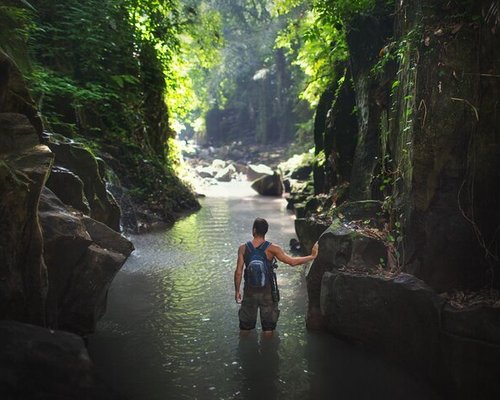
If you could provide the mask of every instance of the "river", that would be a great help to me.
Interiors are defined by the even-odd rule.
[[[280,265],[278,273],[281,295],[280,318],[275,336],[271,339],[260,337],[260,325],[254,334],[239,338],[237,312],[239,307],[234,301],[233,276],[238,245],[251,237],[252,222],[256,216],[266,218],[271,226],[267,238],[287,250],[289,239],[295,236],[293,218],[286,210],[284,200],[256,196],[242,183],[214,188],[207,198],[202,199],[202,210],[175,223],[172,229],[131,237],[136,249],[114,280],[109,291],[107,313],[98,325],[97,332],[89,339],[89,351],[101,376],[108,384],[131,400],[182,399],[386,399],[437,399],[429,389],[401,370],[359,347],[355,347],[326,334],[307,332],[304,324],[307,298],[304,266],[294,267]]]

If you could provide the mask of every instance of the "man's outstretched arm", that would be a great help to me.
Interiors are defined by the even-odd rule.
[[[239,247],[238,251],[237,262],[235,271],[234,276],[235,298],[236,303],[241,303],[241,298],[240,287],[243,273],[244,259],[244,249],[245,245],[243,244]]]
[[[276,245],[271,245],[270,250],[274,257],[276,257],[279,261],[283,262],[292,266],[300,265],[313,260],[316,258],[318,249],[318,243],[316,242],[312,248],[311,255],[307,256],[297,257],[293,257],[284,252],[284,251],[280,246]]]

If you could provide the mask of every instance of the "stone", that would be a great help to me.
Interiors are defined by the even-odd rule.
[[[104,313],[107,290],[113,278],[133,249],[132,243],[117,232],[102,223],[69,210],[48,188],[44,188],[40,200],[39,215],[42,227],[44,242],[44,255],[48,271],[49,290],[47,297],[47,319],[49,326],[82,334],[94,332],[96,322]]]
[[[81,212],[88,215],[90,214],[89,204],[86,198],[83,190],[84,186],[82,180],[75,174],[66,168],[54,166],[48,179],[46,185],[64,204],[68,205]]]
[[[200,167],[196,167],[196,171],[201,178],[212,178],[215,176],[216,172],[212,167],[208,166],[202,166]]]
[[[248,164],[247,173],[247,178],[249,181],[253,181],[268,175],[271,176],[274,174],[274,171],[269,167],[263,164],[257,164],[259,165],[252,164]]]
[[[74,278],[75,268],[85,253],[92,240],[80,218],[69,211],[63,203],[48,188],[44,188],[40,197],[39,216],[42,229],[44,248],[44,259],[47,266],[49,286],[47,297],[47,321],[49,325],[57,329],[61,306]]]
[[[215,177],[216,180],[222,182],[229,182],[231,181],[233,176],[236,172],[236,171],[235,167],[231,164],[226,167],[218,171]]]
[[[39,139],[33,126],[25,115],[13,113],[0,113],[0,141],[1,145],[0,149],[0,153],[7,153],[34,147],[40,143]]]
[[[98,400],[113,399],[117,400],[118,396],[101,383],[81,337],[67,332],[51,330],[36,326],[3,319],[0,323],[0,369],[0,394],[3,399],[65,399],[84,400],[93,399]]]
[[[0,194],[1,198],[0,217],[0,228],[3,233],[0,237],[0,319],[16,319],[27,322],[41,324],[45,323],[45,313],[44,306],[47,289],[47,273],[42,253],[43,249],[43,242],[37,214],[40,193],[50,171],[54,156],[47,146],[36,144],[38,140],[34,129],[30,129],[27,117],[17,114],[3,114],[1,119],[8,124],[0,125]],[[22,137],[20,141],[16,141],[14,132]]]
[[[122,235],[113,230],[104,224],[91,218],[84,216],[82,220],[93,241],[102,248],[116,252],[128,257],[134,249],[133,243]]]
[[[383,352],[386,356],[403,364],[432,381],[436,379],[438,372],[440,310],[445,301],[422,281],[408,274],[401,274],[392,278],[364,275],[354,275],[343,272],[325,272],[322,282],[320,307],[328,331],[335,334],[361,343],[369,347]]]
[[[334,218],[332,223],[327,229],[312,220],[296,220],[296,232],[301,243],[312,247],[315,239],[319,242],[319,250],[318,255],[312,265],[306,278],[307,282],[309,305],[307,320],[308,326],[321,326],[318,313],[322,288],[321,283],[324,274],[343,267],[364,270],[372,270],[379,266],[387,265],[388,256],[385,244],[380,240],[364,235],[349,224],[351,221],[371,219],[376,224],[381,208],[380,203],[375,201],[363,201],[359,202],[346,203],[340,207],[336,208],[333,213]],[[318,240],[317,234],[321,235]],[[309,237],[308,242],[304,241]]]
[[[215,170],[219,170],[224,169],[227,165],[226,161],[219,159],[214,159],[211,164],[211,167]]]
[[[275,172],[273,175],[267,175],[257,179],[253,182],[251,186],[255,191],[261,195],[266,196],[281,196],[283,193],[283,184],[281,178],[279,174]]]
[[[0,55],[0,113],[13,113],[24,116],[27,119],[34,130],[39,142],[41,138],[42,126],[40,116],[31,97],[22,74],[17,66],[12,59],[7,56],[2,52]],[[3,125],[0,121],[0,130]]]
[[[466,399],[476,398],[487,399],[500,399],[500,381],[498,377],[500,354],[500,308],[487,305],[479,305],[462,308],[456,308],[447,303],[441,313],[440,375],[445,383],[445,394],[447,398]]]
[[[58,321],[60,329],[68,330],[82,335],[86,335],[94,332],[98,320],[103,316],[106,309],[107,292],[113,279],[126,260],[126,256],[122,254],[102,248],[96,244],[91,244],[88,248],[78,264],[75,268],[73,279],[64,300],[60,306],[60,312]]]
[[[303,180],[307,180],[310,178],[312,171],[312,166],[310,165],[301,165],[292,171],[290,176],[292,179]]]
[[[91,210],[90,215],[92,218],[102,222],[109,226],[116,231],[120,231],[120,208],[111,194],[107,191],[105,183],[99,172],[99,166],[96,159],[91,152],[82,145],[60,135],[52,134],[48,136],[49,141],[48,145],[55,154],[56,158],[54,163],[58,166],[63,167],[71,171],[81,179],[84,185],[84,192],[89,204]]]
[[[315,242],[319,240],[320,236],[328,229],[329,225],[325,222],[308,218],[303,218],[297,217],[294,222],[295,226],[295,231],[299,241],[302,245],[303,251],[308,254],[309,254]],[[305,215],[305,207],[298,206],[299,214],[303,211]]]

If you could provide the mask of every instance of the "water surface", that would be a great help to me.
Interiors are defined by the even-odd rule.
[[[285,200],[264,198],[252,194],[245,185],[239,184],[231,193],[223,186],[212,189],[209,197],[203,199],[201,211],[178,222],[169,230],[131,237],[137,249],[116,277],[109,291],[107,312],[90,341],[89,349],[100,373],[111,386],[131,400],[168,399],[435,399],[430,391],[410,376],[373,355],[327,335],[307,332],[304,324],[306,304],[305,268],[280,265],[278,273],[281,295],[280,309],[281,313],[276,334],[272,339],[260,338],[260,326],[248,337],[240,338],[238,332],[237,305],[234,301],[233,277],[238,245],[251,237],[252,222],[256,216],[266,218],[271,225],[267,238],[287,250],[289,239],[295,236],[293,218],[285,209]]]

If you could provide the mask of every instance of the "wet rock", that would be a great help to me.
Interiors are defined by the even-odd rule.
[[[24,116],[34,130],[39,142],[41,137],[42,125],[39,114],[35,107],[34,102],[31,97],[25,83],[22,73],[12,60],[2,52],[0,56],[0,113],[12,113]],[[3,123],[0,123],[0,130],[3,125]]]
[[[499,333],[500,327],[500,309],[491,307],[483,306],[460,310],[456,310],[448,305],[443,309],[440,354],[440,368],[441,386],[444,387],[443,393],[447,398],[460,399],[500,399],[500,382],[498,378],[498,368],[500,357],[500,337]]]
[[[75,278],[74,274],[76,266],[85,253],[92,240],[80,218],[69,211],[65,206],[48,188],[44,188],[40,197],[39,216],[42,229],[44,246],[44,259],[47,266],[49,286],[47,297],[47,317],[49,325],[53,327],[58,327],[58,321],[60,317],[60,306],[63,302],[71,283]]]
[[[215,176],[216,172],[211,166],[200,166],[195,168],[196,171],[201,178],[212,178]]]
[[[249,181],[253,181],[263,177],[266,176],[270,176],[274,175],[274,171],[269,167],[263,164],[259,164],[257,165],[253,164],[249,164],[248,166],[247,173],[247,178]]]
[[[91,244],[76,267],[74,273],[74,279],[73,279],[67,295],[60,306],[59,325],[60,328],[84,335],[94,332],[97,321],[103,316],[106,308],[107,293],[110,285],[114,277],[126,260],[126,256],[122,254],[102,248],[96,244]]]
[[[260,178],[254,181],[251,186],[255,191],[261,195],[266,196],[281,196],[283,193],[283,184],[281,178],[279,174],[275,172],[273,175],[267,175]]]
[[[82,338],[67,332],[55,331],[13,321],[0,321],[0,372],[0,397],[4,399],[56,399],[93,400],[117,399],[119,398],[100,382],[90,359]]]
[[[319,309],[322,286],[321,282],[324,274],[343,267],[370,270],[380,265],[387,265],[387,250],[385,244],[380,240],[364,235],[349,224],[351,221],[373,219],[381,209],[380,203],[375,201],[364,201],[360,202],[347,203],[335,210],[332,224],[325,230],[320,223],[306,219],[296,219],[296,231],[301,243],[312,247],[317,237],[319,237],[319,252],[307,276],[307,282],[309,305],[307,320],[308,326],[317,328],[322,326],[321,318],[319,314]],[[322,228],[323,232],[319,233]]]
[[[305,253],[309,254],[314,244],[320,237],[329,227],[329,224],[324,222],[308,218],[295,218],[295,231]],[[299,212],[302,210],[299,206]],[[305,212],[305,206],[304,209]]]
[[[211,164],[211,167],[215,170],[220,170],[225,168],[227,164],[224,160],[218,159],[214,159]]]
[[[301,203],[306,203],[314,194],[314,186],[312,182],[308,181],[304,181],[290,180],[290,195],[286,198],[287,202],[287,208],[293,210],[296,204]]]
[[[0,116],[0,138],[2,146],[0,150],[3,154],[34,147],[40,143],[34,127],[28,119],[23,114],[9,113],[2,113]]]
[[[332,333],[358,341],[372,348],[383,351],[386,355],[403,363],[433,381],[438,374],[439,335],[439,311],[445,302],[429,287],[422,281],[408,274],[402,274],[390,279],[374,276],[349,274],[340,272],[333,273],[325,272],[323,279],[321,293],[321,311],[325,319],[327,329]]]
[[[310,178],[312,171],[312,166],[310,165],[301,165],[294,170],[292,171],[290,176],[292,179],[303,180],[307,180]]]
[[[91,218],[84,216],[82,220],[90,236],[95,243],[104,249],[108,249],[121,254],[127,257],[131,254],[134,249],[133,243],[123,236],[102,223]]]
[[[1,114],[0,133],[0,194],[1,198],[0,217],[0,226],[3,233],[0,237],[0,306],[0,318],[10,318],[40,324],[44,324],[44,303],[47,286],[46,266],[43,261],[42,250],[42,238],[37,215],[38,203],[41,190],[52,166],[53,156],[47,146],[39,145],[36,132],[26,117],[21,114]]]
[[[99,167],[96,159],[91,152],[81,145],[59,135],[49,135],[49,141],[48,145],[55,154],[56,158],[55,162],[57,166],[60,166],[70,170],[78,176],[83,181],[85,196],[89,202],[91,211],[90,216],[95,219],[104,223],[116,231],[120,231],[120,209],[114,198],[107,190],[104,181],[99,172]]]
[[[49,189],[44,188],[40,200],[40,210],[39,214],[43,232],[44,244],[44,255],[48,270],[49,289],[47,299],[47,313],[50,326],[64,329],[81,334],[87,334],[94,331],[96,322],[104,313],[107,291],[114,276],[133,249],[132,243],[118,233],[102,223],[70,211]]]
[[[84,186],[82,180],[72,172],[65,168],[54,166],[48,179],[46,185],[63,203],[72,207],[88,215],[90,211],[89,205],[83,190]]]
[[[236,171],[235,167],[231,164],[218,171],[215,177],[216,180],[222,182],[229,182],[231,181],[233,176],[236,172]]]

